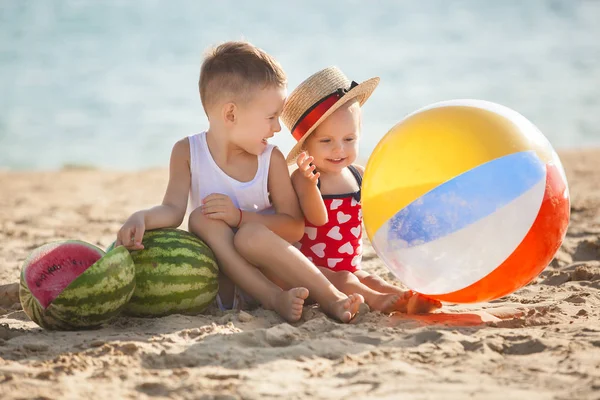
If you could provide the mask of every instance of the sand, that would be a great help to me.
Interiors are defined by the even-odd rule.
[[[567,238],[552,264],[529,285],[511,295],[489,303],[470,305],[446,304],[440,312],[426,316],[366,314],[346,326],[329,319],[316,307],[306,307],[302,321],[289,325],[272,311],[221,312],[212,307],[203,315],[144,319],[121,317],[101,329],[81,332],[55,332],[42,330],[27,318],[16,299],[0,292],[0,399],[151,399],[266,399],[401,398],[405,399],[454,398],[600,399],[600,173],[597,169],[600,150],[560,151],[571,189],[572,216]],[[84,240],[104,247],[113,241],[117,230],[131,212],[161,202],[168,175],[166,169],[126,172],[86,169],[66,169],[52,172],[22,172],[0,171],[0,286],[17,281],[22,262],[31,250],[49,241],[70,238]],[[365,244],[365,269],[395,281],[369,245]]]

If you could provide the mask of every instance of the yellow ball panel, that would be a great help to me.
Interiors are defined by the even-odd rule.
[[[467,171],[491,160],[521,151],[534,150],[543,161],[552,160],[552,150],[548,143],[536,127],[516,112],[508,117],[500,113],[481,107],[458,105],[446,105],[419,111],[409,116],[392,128],[378,144],[369,158],[364,177],[362,194],[363,216],[368,235],[370,239],[385,222],[406,206],[430,190]],[[531,134],[524,136],[524,129]]]

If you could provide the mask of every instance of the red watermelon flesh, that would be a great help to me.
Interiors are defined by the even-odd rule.
[[[103,255],[96,250],[80,243],[71,243],[67,242],[34,255],[29,261],[25,274],[25,278],[27,285],[33,296],[37,299],[44,309],[48,307],[56,297],[60,295],[67,286],[83,273],[91,266],[99,260]]]

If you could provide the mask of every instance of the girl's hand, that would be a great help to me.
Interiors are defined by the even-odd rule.
[[[306,152],[302,152],[298,157],[296,162],[301,173],[307,179],[312,183],[316,185],[318,181],[320,174],[319,172],[314,173],[316,166],[310,164],[315,159],[311,156],[307,156]]]
[[[213,193],[203,199],[201,207],[202,212],[207,218],[221,220],[228,224],[231,227],[238,227],[241,220],[241,214],[240,209],[237,208],[229,197],[223,194]]]
[[[142,241],[145,230],[145,225],[144,214],[141,212],[137,212],[132,214],[118,232],[115,247],[122,245],[126,247],[129,250],[140,250],[144,248]]]

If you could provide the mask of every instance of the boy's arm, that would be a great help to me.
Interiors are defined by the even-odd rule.
[[[178,227],[183,220],[187,206],[187,201],[189,193],[189,188],[191,179],[189,165],[189,142],[186,137],[175,144],[172,151],[170,163],[170,171],[169,182],[161,205],[153,207],[149,209],[137,211],[131,215],[117,233],[117,238],[116,245],[123,245],[132,250],[138,250],[143,248],[142,239],[145,231],[158,228],[169,227]]]
[[[287,241],[293,243],[299,241],[304,233],[304,221],[297,197],[291,182],[286,161],[283,155],[279,149],[275,148],[272,152],[269,171],[268,186],[272,202],[277,214],[266,215],[248,211],[243,211],[241,223],[256,222],[263,224],[272,231]]]
[[[170,227],[175,228],[180,226],[184,218],[186,211],[191,181],[190,164],[190,147],[188,138],[184,138],[174,144],[171,155],[169,173],[169,180],[165,194],[161,205],[156,206],[144,211],[144,219],[147,230],[166,227]]]
[[[306,219],[312,224],[316,226],[321,226],[327,223],[328,219],[327,210],[320,192],[316,184],[312,182],[303,175],[301,171],[298,169],[293,172],[291,177],[292,183],[299,200],[301,209]]]

